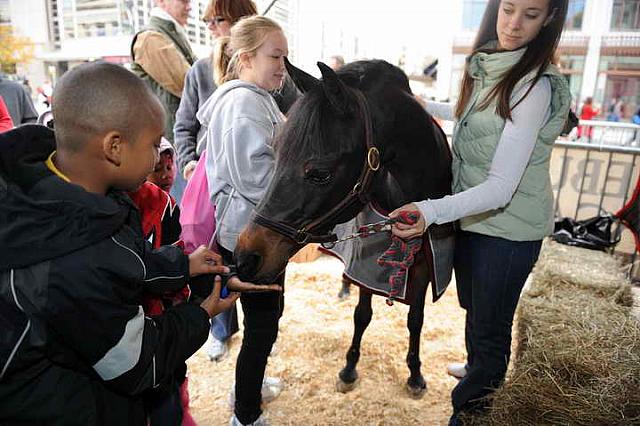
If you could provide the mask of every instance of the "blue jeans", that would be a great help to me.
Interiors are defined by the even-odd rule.
[[[182,172],[178,169],[173,185],[170,190],[170,194],[174,199],[178,205],[180,205],[182,196],[186,188],[187,182],[184,178]]]
[[[514,315],[522,288],[538,257],[542,241],[514,241],[460,230],[457,237],[454,264],[459,302],[462,308],[466,310],[465,339],[467,354],[468,373],[452,391],[452,403],[455,415],[461,411],[470,411],[484,408],[483,402],[476,400],[486,396],[503,383],[511,353],[511,332]]]
[[[239,330],[238,320],[235,302],[234,305],[229,309],[220,313],[211,319],[211,323],[210,334],[216,339],[223,342],[227,340]]]

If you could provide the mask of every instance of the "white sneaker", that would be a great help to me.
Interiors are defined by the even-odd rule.
[[[212,361],[219,362],[228,352],[228,346],[227,342],[220,341],[213,337],[211,344],[208,349],[207,354],[211,362]]]
[[[268,403],[274,400],[279,396],[282,391],[284,387],[282,380],[276,377],[264,377],[261,390],[262,403]],[[229,404],[232,409],[235,405],[235,382],[231,389],[229,399]]]
[[[234,414],[231,418],[229,424],[229,426],[269,426],[269,425],[263,413],[256,421],[247,425],[243,425],[237,418]]]
[[[454,377],[458,379],[461,379],[465,377],[468,371],[468,367],[466,363],[450,363],[447,367],[447,374]]]
[[[276,377],[264,377],[262,387],[261,389],[262,401],[266,403],[270,402],[274,400],[279,396],[283,389],[284,385],[281,379]]]

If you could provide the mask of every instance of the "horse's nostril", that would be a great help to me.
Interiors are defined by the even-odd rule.
[[[238,274],[240,278],[244,281],[250,280],[254,277],[258,270],[260,266],[262,260],[261,256],[256,253],[252,253],[243,254],[238,256],[237,261]]]

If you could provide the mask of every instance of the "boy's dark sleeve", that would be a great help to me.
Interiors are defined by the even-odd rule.
[[[144,281],[145,290],[156,295],[162,295],[175,292],[180,290],[186,286],[189,276],[189,261],[187,256],[180,247],[172,245],[164,246],[154,250],[150,242],[145,241],[144,253],[142,259],[146,269],[146,273]]]
[[[134,394],[158,386],[171,377],[179,366],[205,343],[209,328],[209,318],[205,310],[198,305],[184,304],[169,309],[154,319],[145,316],[142,307],[131,302],[139,285],[130,283],[118,276],[118,271],[102,264],[95,267],[96,262],[79,262],[75,256],[67,256],[67,259],[58,260],[51,264],[47,309],[43,315],[52,337],[59,341],[95,372],[99,378],[112,388],[127,394]],[[134,265],[141,276],[141,264],[123,266],[131,271]]]

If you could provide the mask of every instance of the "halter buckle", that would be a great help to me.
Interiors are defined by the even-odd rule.
[[[300,244],[301,245],[307,244],[310,237],[310,234],[307,232],[305,227],[301,228],[297,232],[295,239],[296,243]]]
[[[369,169],[375,172],[375,171],[379,170],[380,164],[380,155],[379,150],[375,147],[370,147],[367,154],[367,161]]]

